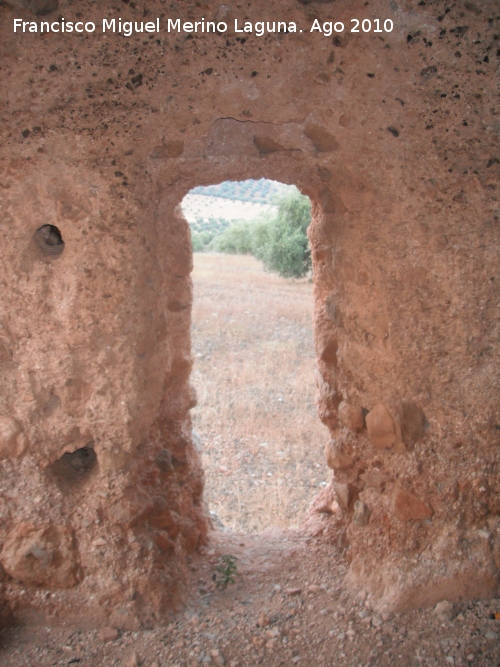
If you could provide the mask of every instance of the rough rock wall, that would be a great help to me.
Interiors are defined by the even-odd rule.
[[[191,250],[188,227],[177,206],[192,186],[263,176],[295,184],[314,202],[310,234],[314,264],[319,413],[333,435],[325,449],[336,505],[321,503],[326,524],[337,506],[345,523],[354,585],[368,587],[385,604],[407,606],[430,603],[437,598],[486,595],[497,589],[500,564],[498,329],[499,168],[498,63],[500,25],[495,2],[371,2],[201,3],[92,3],[63,0],[49,17],[101,21],[104,16],[135,20],[198,19],[295,21],[303,34],[174,34],[137,35],[13,34],[13,17],[38,22],[57,2],[9,2],[0,7],[1,149],[0,183],[2,240],[0,338],[0,537],[3,596],[19,615],[38,612],[67,620],[85,605],[88,622],[108,620],[121,626],[155,622],[182,602],[187,554],[202,542],[208,530],[202,502],[203,476],[191,434],[189,411],[196,399],[190,385]],[[310,34],[311,23],[381,17],[395,21],[391,34]]]

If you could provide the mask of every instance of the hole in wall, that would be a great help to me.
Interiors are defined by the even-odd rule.
[[[271,527],[292,528],[299,525],[312,499],[329,481],[329,472],[324,463],[323,448],[328,432],[317,416],[315,404],[315,382],[316,362],[312,331],[313,289],[310,271],[304,271],[296,278],[284,277],[271,270],[265,271],[258,252],[251,248],[251,232],[262,233],[261,226],[278,215],[278,201],[290,195],[301,196],[296,188],[263,179],[259,181],[225,182],[206,188],[195,188],[183,199],[182,208],[192,230],[194,257],[194,292],[192,338],[194,364],[192,382],[197,391],[198,405],[192,410],[193,426],[201,441],[203,466],[206,474],[205,498],[216,526],[244,532],[259,532]]]
[[[47,472],[53,478],[57,485],[62,491],[67,492],[78,488],[89,479],[91,475],[97,468],[97,457],[92,443],[89,444],[72,452],[67,452],[50,466]]]
[[[65,245],[60,230],[55,226],[47,223],[38,229],[34,236],[37,245],[45,255],[58,256],[62,254]]]

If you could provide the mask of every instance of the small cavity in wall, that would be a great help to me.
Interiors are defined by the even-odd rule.
[[[54,480],[62,492],[69,492],[80,487],[92,474],[97,468],[97,457],[93,447],[93,443],[89,443],[88,445],[73,452],[67,452],[50,466],[47,472]]]
[[[46,224],[39,228],[35,234],[34,238],[38,247],[45,255],[49,255],[55,257],[59,256],[63,253],[65,245],[59,228],[54,225]]]

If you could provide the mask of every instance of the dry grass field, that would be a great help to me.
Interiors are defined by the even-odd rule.
[[[192,381],[197,391],[198,405],[193,411],[193,426],[202,439],[204,468],[206,472],[206,497],[209,507],[227,527],[244,532],[261,531],[272,526],[287,528],[299,525],[311,500],[327,481],[328,475],[322,452],[328,433],[315,412],[315,360],[312,331],[312,284],[307,280],[289,280],[264,272],[259,262],[250,256],[196,253],[194,261],[194,295],[192,339],[195,362]]]

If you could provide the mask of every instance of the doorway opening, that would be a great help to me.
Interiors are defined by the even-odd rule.
[[[310,203],[295,187],[263,179],[259,181],[226,182],[205,188],[195,188],[183,199],[182,208],[191,228],[194,249],[192,339],[194,366],[191,380],[197,391],[198,405],[192,410],[193,428],[200,440],[202,462],[206,475],[205,498],[216,526],[248,533],[259,532],[272,527],[293,528],[300,524],[313,497],[328,483],[329,472],[324,463],[323,448],[329,432],[317,416],[315,404],[316,359],[314,349],[312,323],[313,299],[309,249],[307,241],[301,268],[295,253],[290,271],[281,267],[280,271],[266,259],[261,237],[252,243],[252,237],[265,234],[265,224],[275,224],[289,201],[293,213],[293,200],[306,207],[310,220]],[[286,252],[287,239],[279,239]]]

